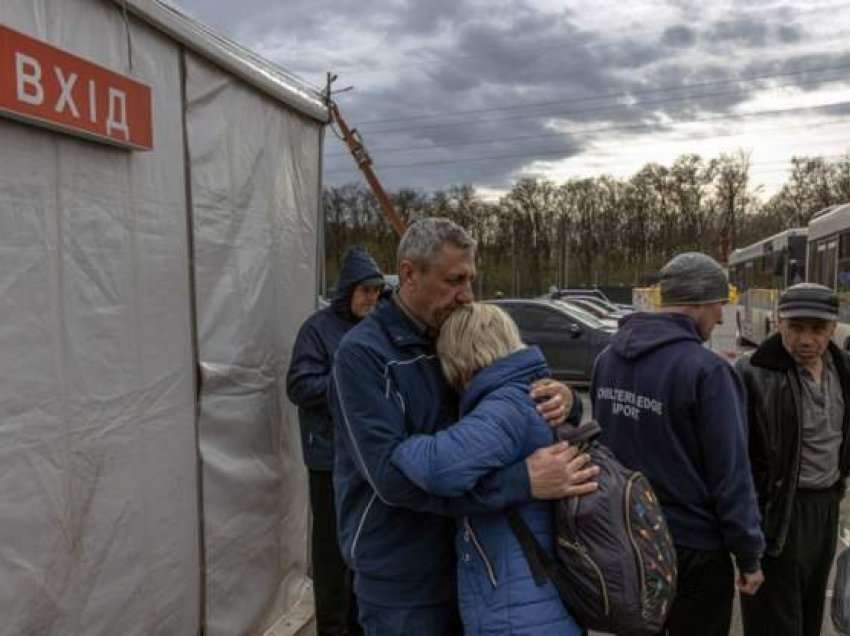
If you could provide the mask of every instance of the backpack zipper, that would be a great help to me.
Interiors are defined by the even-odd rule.
[[[604,614],[607,618],[610,612],[608,591],[602,571],[589,555],[584,547],[578,543],[571,543],[562,537],[558,537],[558,543],[562,546],[578,553],[593,569],[597,576],[603,598]]]
[[[635,473],[627,480],[624,499],[624,513],[628,535],[633,549],[638,566],[641,587],[640,591],[641,597],[641,605],[645,604],[646,589],[645,570],[643,561],[640,551],[633,533],[631,519],[629,512],[629,504],[633,485],[636,480],[642,476],[640,473]]]
[[[473,543],[483,562],[487,571],[489,580],[493,588],[497,588],[497,582],[493,568],[482,547],[479,542],[477,537],[467,517],[463,519],[466,532],[468,532],[472,539]]]

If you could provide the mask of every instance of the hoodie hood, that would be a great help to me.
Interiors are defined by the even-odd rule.
[[[498,360],[491,365],[479,371],[473,378],[461,397],[460,411],[462,415],[474,409],[476,404],[487,395],[511,382],[518,381],[529,384],[538,379],[550,376],[544,356],[538,346],[530,346]]]
[[[335,313],[350,321],[357,321],[351,312],[350,303],[353,292],[357,285],[363,281],[378,277],[383,278],[382,272],[372,257],[363,248],[353,247],[346,253],[336,287],[336,292],[331,304]]]
[[[669,313],[647,313],[640,312],[626,315],[620,322],[620,328],[614,335],[611,342],[611,348],[619,356],[628,360],[635,360],[663,346],[680,341],[693,341],[701,345],[703,341],[699,334],[696,324],[693,319],[685,315]]]

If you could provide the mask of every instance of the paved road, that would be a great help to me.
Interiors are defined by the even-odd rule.
[[[850,495],[842,501],[839,526],[839,537],[850,537]],[[827,592],[826,607],[822,632],[822,636],[839,636],[832,626],[829,614],[829,606],[831,594],[831,583],[830,585],[830,591]],[[738,603],[736,598],[735,609],[735,615],[733,618],[733,625],[729,636],[743,636],[740,619]],[[584,417],[589,419],[591,409],[588,395],[586,391],[579,391],[584,408]],[[846,547],[840,538],[838,544],[837,554]],[[592,635],[597,633],[591,632]]]

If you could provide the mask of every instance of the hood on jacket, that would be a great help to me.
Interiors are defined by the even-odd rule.
[[[667,313],[650,313],[638,312],[625,316],[620,322],[620,328],[612,337],[611,348],[619,356],[628,360],[633,360],[641,357],[663,346],[680,341],[692,341],[701,345],[703,341],[699,334],[695,321],[689,317],[681,314]]]
[[[488,394],[512,381],[519,381],[531,383],[535,380],[549,376],[549,371],[544,357],[538,346],[530,346],[498,360],[491,365],[482,369],[475,374],[467,388],[463,391],[460,407],[461,413],[467,413],[473,409],[478,402]]]
[[[359,283],[377,277],[383,278],[383,274],[377,264],[364,248],[353,247],[346,253],[336,287],[336,292],[331,304],[335,312],[349,321],[357,321],[351,312],[350,304],[353,291]]]

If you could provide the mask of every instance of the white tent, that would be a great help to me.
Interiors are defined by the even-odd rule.
[[[0,635],[130,635],[257,634],[295,614],[310,591],[306,571],[308,503],[294,410],[285,398],[284,377],[297,327],[314,308],[319,265],[321,141],[328,113],[319,94],[283,71],[216,35],[159,0],[1,0],[1,25],[148,85],[153,101],[153,149],[145,152],[120,148],[0,117],[0,559]]]

